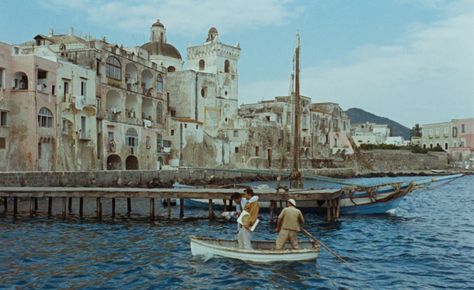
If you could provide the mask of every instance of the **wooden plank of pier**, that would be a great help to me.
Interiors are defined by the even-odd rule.
[[[182,198],[205,199],[229,199],[233,193],[237,193],[244,194],[244,189],[234,189],[197,188],[193,189],[189,188],[184,189],[164,188],[103,188],[81,187],[0,187],[0,197],[17,197],[22,198],[31,197],[38,198],[49,197],[54,198],[63,197],[78,198],[82,197],[93,198],[127,198],[127,209],[131,212],[131,198]],[[255,194],[259,196],[259,201],[270,201],[274,200],[279,201],[291,198],[302,201],[309,200],[331,200],[339,197],[341,193],[338,189],[328,189],[324,190],[296,190],[276,193],[274,190],[254,190]]]

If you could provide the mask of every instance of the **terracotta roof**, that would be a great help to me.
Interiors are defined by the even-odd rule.
[[[145,44],[140,47],[142,48],[149,52],[150,55],[161,55],[170,57],[178,59],[182,59],[180,54],[178,50],[173,46],[167,43],[163,42],[149,42]]]

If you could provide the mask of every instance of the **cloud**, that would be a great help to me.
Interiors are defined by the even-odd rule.
[[[293,18],[303,13],[303,7],[292,7],[292,1],[262,0],[258,1],[248,0],[235,1],[203,0],[199,1],[189,0],[147,0],[139,1],[71,0],[66,1],[60,0],[47,0],[42,3],[51,9],[62,10],[74,10],[85,15],[89,21],[102,25],[118,28],[128,32],[142,31],[147,28],[158,18],[174,34],[178,34],[187,37],[194,36],[214,26],[227,32],[241,31],[258,27],[283,25]]]
[[[427,123],[448,121],[453,118],[461,118],[474,117],[474,37],[474,8],[467,6],[461,14],[452,15],[439,22],[410,29],[408,34],[389,45],[367,45],[353,50],[350,56],[351,62],[339,65],[332,60],[317,67],[303,67],[301,74],[301,93],[312,97],[313,102],[337,102],[344,108],[358,107],[379,115],[388,117],[408,126],[418,123]],[[269,82],[254,82],[241,87],[241,102],[249,102],[288,93],[288,79]]]

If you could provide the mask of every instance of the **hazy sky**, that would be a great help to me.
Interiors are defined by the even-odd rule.
[[[215,26],[219,31],[221,41],[230,44],[240,43],[242,50],[239,65],[240,103],[250,103],[289,93],[295,33],[300,31],[302,44],[301,69],[301,93],[312,98],[313,102],[337,102],[344,109],[358,107],[378,115],[390,118],[411,128],[416,122],[422,124],[448,121],[453,118],[474,118],[474,1],[414,0],[328,0],[298,1],[249,0],[235,1],[207,0],[143,0],[139,1],[69,0],[46,0],[40,1],[0,0],[0,42],[19,43],[32,39],[37,33],[47,34],[51,27],[58,33],[66,33],[69,27],[74,27],[77,34],[90,34],[98,38],[105,36],[109,42],[132,46],[140,45],[148,41],[150,25],[158,18],[166,25],[168,42],[176,46],[185,59],[187,46],[203,43],[211,26]]]

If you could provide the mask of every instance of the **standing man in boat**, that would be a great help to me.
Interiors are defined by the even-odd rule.
[[[276,250],[282,250],[286,242],[289,240],[291,244],[293,249],[299,249],[297,235],[300,230],[300,225],[304,223],[304,219],[302,214],[300,210],[296,208],[296,203],[294,199],[289,199],[287,202],[287,207],[284,209],[282,211],[278,217],[276,231],[279,232],[278,237],[276,241]]]
[[[252,249],[251,240],[252,233],[251,229],[254,224],[257,220],[259,212],[258,197],[259,196],[255,196],[253,191],[250,187],[245,190],[246,194],[245,197],[247,201],[244,207],[244,211],[242,213],[242,225],[239,230],[238,237],[239,248]]]

